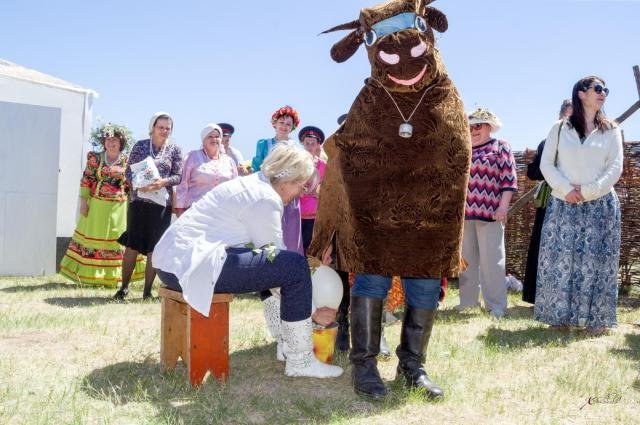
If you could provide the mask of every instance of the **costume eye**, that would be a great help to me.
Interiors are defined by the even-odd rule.
[[[417,57],[422,56],[427,49],[427,45],[424,41],[420,40],[420,43],[416,46],[413,47],[410,52],[412,57]]]
[[[384,62],[388,64],[394,65],[400,62],[400,58],[398,54],[391,54],[387,53],[382,50],[380,50],[378,54],[379,54],[380,59]]]
[[[421,32],[426,32],[428,28],[428,26],[426,20],[421,16],[416,16],[414,24],[414,27]]]
[[[367,31],[366,31],[364,35],[364,41],[366,46],[371,46],[377,40],[377,36],[376,32],[372,29]]]

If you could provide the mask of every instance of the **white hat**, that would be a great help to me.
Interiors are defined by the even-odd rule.
[[[489,110],[486,108],[478,108],[472,112],[468,114],[469,125],[480,124],[485,123],[491,125],[491,132],[497,132],[501,128],[502,124],[499,118]]]
[[[221,127],[216,124],[212,123],[209,123],[202,129],[200,134],[201,140],[203,143],[205,139],[212,131],[217,130],[221,138],[223,134]]]
[[[150,136],[153,132],[153,128],[155,125],[156,121],[160,118],[167,118],[171,120],[171,126],[173,129],[173,119],[169,113],[161,111],[159,111],[154,114],[151,118],[149,124],[149,134]]]

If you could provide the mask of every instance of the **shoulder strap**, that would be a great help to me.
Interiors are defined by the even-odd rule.
[[[562,127],[564,123],[564,119],[559,125],[557,142],[555,155],[554,162],[554,166],[558,167],[557,166],[558,158],[558,151],[560,140],[560,135]]]

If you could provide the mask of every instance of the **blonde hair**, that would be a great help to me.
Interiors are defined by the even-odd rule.
[[[283,182],[294,181],[307,181],[314,175],[315,169],[312,155],[304,149],[291,144],[281,144],[274,148],[266,158],[261,166],[261,171],[273,184],[277,181]]]

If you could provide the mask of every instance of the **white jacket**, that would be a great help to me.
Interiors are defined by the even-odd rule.
[[[272,242],[278,249],[286,249],[283,242],[281,221],[283,212],[283,202],[268,180],[262,173],[255,173],[250,175],[225,182],[208,192],[168,228],[154,249],[152,261],[154,267],[172,273],[178,277],[186,301],[201,314],[208,316],[215,285],[226,259],[226,247],[243,247],[251,241],[257,248]]]
[[[582,194],[586,201],[595,200],[609,193],[622,174],[623,158],[622,136],[619,128],[610,129],[603,132],[596,130],[589,134],[582,143],[577,132],[567,120],[560,120],[552,127],[546,140],[540,163],[540,169],[545,179],[552,189],[552,196],[564,200],[567,194],[573,190],[573,185],[580,185]],[[557,166],[553,166],[556,150],[558,150],[558,157]],[[558,126],[564,121],[561,131],[558,145]]]

